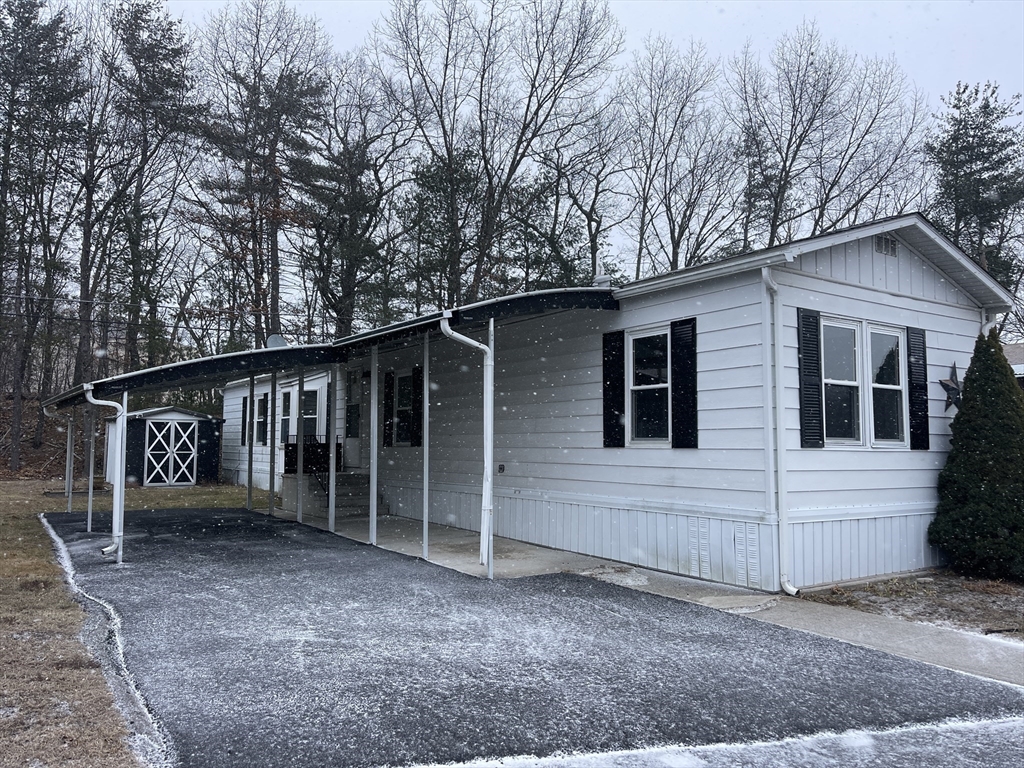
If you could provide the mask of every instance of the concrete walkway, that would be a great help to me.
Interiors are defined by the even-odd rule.
[[[1024,643],[917,623],[886,616],[668,574],[619,563],[496,537],[494,578],[505,579],[556,573],[575,573],[652,594],[695,603],[793,629],[800,630],[994,680],[1024,686]],[[476,577],[486,577],[486,568],[479,564],[480,533],[438,525],[428,526],[428,561]],[[422,556],[422,522],[393,516],[378,516],[377,546],[414,557]],[[336,534],[364,543],[369,542],[369,521],[367,516],[338,520]]]

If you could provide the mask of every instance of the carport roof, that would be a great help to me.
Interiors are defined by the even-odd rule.
[[[151,392],[202,386],[218,386],[243,377],[341,363],[375,345],[422,335],[438,327],[445,313],[439,311],[325,344],[315,344],[242,351],[179,362],[98,380],[91,384],[93,397],[103,400],[129,392]],[[471,328],[492,318],[496,320],[575,309],[617,310],[619,306],[609,287],[557,289],[521,294],[484,301],[451,310],[450,325]],[[43,402],[43,406],[54,409],[68,408],[85,404],[89,384],[82,383]]]

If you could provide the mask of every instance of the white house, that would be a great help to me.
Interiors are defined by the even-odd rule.
[[[235,381],[225,387],[222,471],[237,483],[252,477],[259,487],[279,486],[287,457],[282,435],[295,442],[297,402],[304,402],[303,446],[336,443],[341,476],[370,476],[372,513],[383,503],[391,513],[476,530],[491,518],[497,535],[676,573],[772,591],[915,570],[940,562],[925,536],[936,505],[936,479],[948,451],[950,411],[941,385],[953,364],[966,371],[976,336],[1013,301],[1007,292],[916,213],[887,219],[627,285],[540,293],[500,299],[371,331],[316,350],[329,363],[302,365],[301,397],[297,368]],[[488,324],[493,328],[493,391],[487,379]],[[312,497],[292,492],[290,501],[312,508]],[[315,463],[322,474],[328,449],[321,447]],[[487,418],[487,391],[493,392],[493,420]],[[487,515],[489,487],[493,489],[493,518]]]

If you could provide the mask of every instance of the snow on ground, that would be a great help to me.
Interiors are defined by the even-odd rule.
[[[557,755],[545,758],[525,756],[475,761],[461,764],[460,768],[734,768],[739,765],[745,768],[819,768],[824,765],[851,768],[887,767],[928,768],[1018,768],[1024,764],[1024,719],[1014,718],[985,722],[950,721],[942,724],[894,729],[882,732],[852,731],[840,734],[828,733],[767,743],[729,744],[694,747],[677,746],[593,754]],[[419,766],[416,768],[442,768],[438,766]]]

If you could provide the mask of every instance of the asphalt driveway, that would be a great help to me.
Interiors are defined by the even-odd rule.
[[[84,515],[53,514],[47,518],[68,547],[80,588],[112,605],[121,617],[125,661],[151,711],[168,735],[183,766],[367,766],[464,761],[474,758],[633,749],[667,744],[695,745],[774,740],[829,731],[888,728],[958,719],[991,719],[1024,714],[1022,690],[846,644],[571,574],[488,582],[298,525],[242,511],[130,511],[126,516],[125,566],[117,567],[98,553],[107,536],[84,533]],[[95,528],[109,531],[109,518],[97,514]]]

